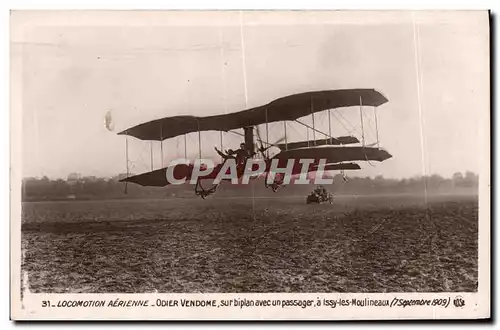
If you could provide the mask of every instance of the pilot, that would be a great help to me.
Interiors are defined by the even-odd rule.
[[[240,146],[240,148],[233,153],[236,155],[236,161],[238,165],[243,164],[245,163],[247,159],[253,156],[246,148],[245,145],[245,143],[241,143]]]

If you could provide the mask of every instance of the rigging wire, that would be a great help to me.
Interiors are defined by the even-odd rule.
[[[248,108],[248,99],[247,76],[246,68],[245,45],[244,41],[243,18],[243,11],[239,11],[240,30],[241,46],[242,59],[243,73],[244,84],[245,100],[245,108]],[[256,218],[255,213],[255,188],[253,184],[252,185],[252,208],[254,227]]]
[[[417,97],[417,104],[420,122],[420,134],[421,146],[422,168],[424,178],[427,174],[426,167],[426,162],[427,164],[425,145],[426,147],[425,128],[425,118],[423,114],[422,102],[421,98],[423,87],[422,75],[421,68],[422,62],[420,44],[420,38],[419,29],[417,23],[415,19],[415,15],[412,11],[413,39],[415,60],[415,64]],[[426,206],[428,202],[427,187],[427,180],[424,180],[424,192],[425,200]]]
[[[351,133],[356,132],[356,128],[340,113],[342,112],[335,112],[336,109],[333,110],[332,114],[337,121],[341,124],[348,133],[349,134],[353,134]],[[337,115],[340,115],[345,122],[351,126],[351,128],[348,128],[341,119],[338,118]]]
[[[131,174],[130,170],[139,168],[140,167],[146,167],[147,169],[147,162],[145,159],[145,153],[147,153],[147,144],[141,144],[140,151],[138,156],[137,158],[139,159],[132,160],[130,159],[130,155],[128,150],[129,148],[129,143],[127,138],[126,136],[127,153],[126,151],[127,156],[127,160],[128,172],[127,177]]]
[[[223,88],[223,102],[224,112],[226,115],[227,111],[227,93],[226,74],[225,69],[226,65],[224,57],[224,51],[222,27],[221,29],[220,27],[219,32],[220,49],[221,63],[221,72]],[[220,143],[221,151],[222,153],[224,149],[223,144],[223,133],[224,132],[220,131]],[[221,160],[223,160],[223,157],[221,157]]]
[[[367,125],[373,136],[373,137],[377,136],[377,134],[372,125],[372,121],[371,118],[366,115],[366,113],[363,114],[364,119],[366,119],[365,122]]]

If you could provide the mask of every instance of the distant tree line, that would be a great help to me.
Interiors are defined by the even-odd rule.
[[[418,177],[398,179],[385,178],[381,176],[360,178],[356,177],[350,178],[347,184],[338,184],[334,185],[337,193],[410,193],[426,191],[430,193],[474,192],[478,191],[478,175],[472,172],[468,171],[464,174],[460,173],[456,173],[450,178],[445,178],[439,175],[422,176]]]
[[[23,200],[27,201],[48,200],[97,199],[142,198],[194,197],[194,185],[187,184],[165,187],[144,187],[134,184],[126,185],[118,180],[124,175],[111,178],[83,177],[71,173],[66,180],[58,179],[53,181],[46,177],[38,178],[27,178],[23,180],[22,187]],[[378,176],[374,178],[366,177],[349,177],[346,182],[341,175],[336,175],[332,186],[326,188],[336,194],[383,194],[406,193],[422,193],[426,191],[430,193],[477,193],[478,187],[478,175],[469,171],[464,174],[456,173],[450,178],[445,178],[439,175],[424,176],[400,179],[394,179]],[[265,188],[263,182],[255,182],[253,190],[241,185],[221,184],[217,191],[218,196],[248,196],[252,195],[263,196],[277,195],[270,190]],[[313,189],[314,184],[307,185],[289,185],[282,189],[278,194],[289,195],[305,195]],[[203,184],[209,189],[210,182]]]

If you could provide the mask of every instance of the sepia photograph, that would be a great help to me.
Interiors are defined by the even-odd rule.
[[[117,312],[145,319],[155,317],[196,319],[195,313],[233,314],[235,318],[343,319],[404,318],[469,318],[489,317],[490,264],[490,79],[489,12],[483,11],[25,11],[11,11],[11,208],[11,277],[12,305],[18,318],[64,318],[65,312],[85,318]],[[161,308],[187,310],[177,315],[165,315]],[[262,293],[271,298],[260,301]]]

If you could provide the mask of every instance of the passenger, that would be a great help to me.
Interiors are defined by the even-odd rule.
[[[214,147],[214,148],[219,155],[225,160],[229,159],[230,158],[235,159],[237,158],[233,156],[234,152],[232,149],[228,149],[225,154],[216,147]]]

